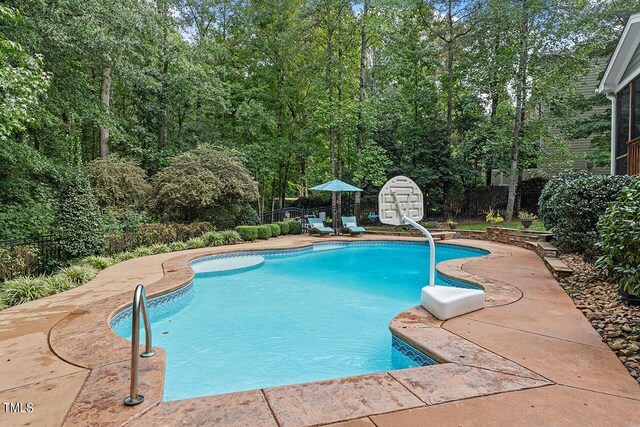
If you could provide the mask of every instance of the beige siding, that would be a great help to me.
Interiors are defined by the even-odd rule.
[[[581,138],[568,141],[569,148],[574,155],[572,167],[575,169],[587,170],[588,163],[585,157],[594,151],[590,145],[590,138]],[[583,82],[577,91],[587,98],[596,96],[595,90],[599,84],[599,79],[600,75],[607,66],[606,60],[602,60],[598,67],[595,67],[584,77]],[[579,117],[586,119],[596,113],[603,113],[608,107],[606,106],[600,106],[584,113]],[[591,171],[598,174],[610,174],[610,169],[608,165],[604,167],[593,167]],[[552,134],[559,135],[562,133],[557,129],[553,129]]]

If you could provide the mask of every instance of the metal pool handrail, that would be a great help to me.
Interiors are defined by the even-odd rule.
[[[151,330],[148,315],[146,294],[144,285],[140,284],[135,288],[132,306],[132,326],[131,369],[130,395],[124,399],[124,404],[130,406],[139,404],[144,400],[144,396],[138,394],[139,380],[138,382],[139,370],[139,357],[138,357],[140,334],[139,332],[140,324],[140,312],[142,312],[145,330],[145,350],[139,356],[145,358],[154,356],[156,353],[152,348],[152,341]]]

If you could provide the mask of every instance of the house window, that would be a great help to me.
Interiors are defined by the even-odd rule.
[[[616,166],[615,171],[617,175],[623,175],[627,173],[626,161],[627,153],[627,142],[629,141],[631,134],[630,128],[631,120],[631,85],[628,85],[617,94],[617,113],[616,136],[616,145],[615,150]]]

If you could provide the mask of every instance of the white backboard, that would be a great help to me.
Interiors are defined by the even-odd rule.
[[[403,176],[397,176],[388,181],[379,193],[379,218],[382,223],[392,225],[402,225],[401,218],[403,214],[416,222],[422,220],[424,213],[424,204],[423,195],[420,189],[410,178]],[[398,203],[397,205],[393,194],[395,193]],[[403,212],[398,212],[398,204],[400,208]]]

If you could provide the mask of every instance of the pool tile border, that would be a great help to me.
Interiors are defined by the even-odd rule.
[[[94,302],[70,314],[52,328],[49,339],[51,348],[60,358],[78,366],[92,368],[92,374],[97,374],[105,367],[115,363],[128,362],[130,347],[127,341],[114,334],[109,327],[110,320],[129,306],[130,292],[124,292],[110,298]],[[162,263],[165,277],[147,286],[149,298],[165,295],[172,298],[191,283],[195,274],[188,264],[195,259],[220,254],[225,252],[231,256],[240,252],[256,252],[243,245],[208,249],[204,251],[177,256]],[[451,280],[476,283],[484,288],[487,296],[487,306],[507,304],[518,300],[522,295],[518,289],[505,283],[481,278],[465,272],[462,267],[466,262],[511,256],[509,252],[491,245],[491,252],[480,257],[456,259],[440,263],[437,267],[438,273]],[[96,424],[109,421],[106,417],[123,408],[119,396],[128,389],[128,382],[119,377],[105,383],[103,379],[91,374],[80,394],[85,402],[90,401],[92,395],[103,403],[92,407],[83,406],[82,415]],[[406,320],[405,311],[393,320],[390,326],[392,333],[412,347],[428,356],[437,354],[437,350],[430,347],[434,344],[417,339],[405,339],[406,329],[433,328],[444,331],[439,323],[425,317],[409,326],[404,322],[393,325],[397,318]],[[314,383],[300,384],[280,387],[292,392],[312,387],[318,395],[333,401],[334,384],[357,384],[366,375]],[[350,411],[365,416],[390,412],[384,405],[379,407],[375,403],[376,391],[372,390],[357,398],[358,411]],[[157,396],[162,396],[162,384],[157,384],[158,390],[153,392],[147,407],[136,412],[136,407],[128,409],[127,420],[141,419],[148,423],[153,421],[152,410],[145,416],[148,408],[165,405]],[[553,383],[531,373],[516,370],[517,374],[509,372],[514,378],[529,378],[537,381],[532,388]],[[301,239],[285,248],[297,254],[299,249],[309,248],[314,242]],[[100,391],[101,396],[117,396],[108,402],[91,392],[98,380],[102,380],[104,386]],[[392,241],[415,244],[418,239],[393,237]],[[458,360],[434,359],[444,366],[453,363],[462,364]],[[164,365],[165,355],[161,348],[156,362]],[[271,388],[263,391],[272,410],[274,404],[269,397]],[[350,241],[349,237],[318,244],[335,244],[341,241]],[[475,248],[470,241],[456,246]],[[77,402],[72,407],[70,414],[78,413]],[[66,424],[75,426],[74,417],[69,417]],[[433,365],[411,369],[434,369]],[[462,342],[473,344],[447,331]],[[93,346],[92,352],[82,351],[87,346]],[[94,357],[97,352],[104,353],[96,361]],[[281,416],[275,415],[282,426]],[[192,398],[185,401],[192,405]],[[359,393],[357,386],[353,393]],[[495,372],[503,372],[492,367]],[[368,242],[349,242],[367,244]],[[392,382],[398,381],[390,376]],[[387,241],[379,238],[374,240]]]

